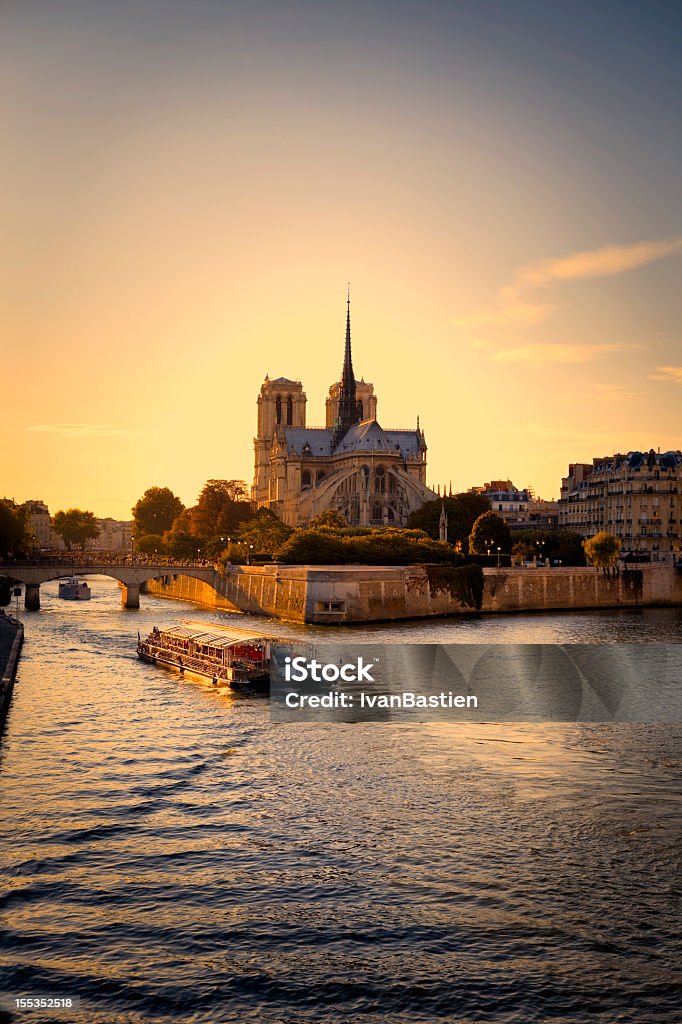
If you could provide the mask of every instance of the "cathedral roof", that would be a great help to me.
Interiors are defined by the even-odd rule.
[[[284,428],[288,450],[298,455],[329,456],[346,452],[385,452],[389,454],[398,451],[403,458],[420,456],[420,436],[416,430],[409,429],[383,430],[376,420],[366,420],[351,427],[338,444],[334,445],[333,431],[325,428],[289,427]]]
[[[421,450],[420,441],[420,437],[418,431],[413,429],[398,429],[385,431],[386,435],[394,446],[400,448],[403,457],[414,456],[418,456]]]
[[[305,453],[315,456],[331,456],[333,449],[333,432],[325,428],[285,427],[285,433],[289,450],[299,455],[304,454],[304,449],[308,444],[310,451]]]
[[[391,449],[395,450],[395,442],[392,446],[388,437],[376,420],[369,419],[363,421],[352,426],[339,441],[336,447],[336,452],[351,451],[371,451],[382,450],[387,451]]]
[[[336,454],[348,451],[394,452],[398,449],[403,457],[418,455],[420,451],[419,437],[416,430],[383,430],[378,422],[370,419],[361,422],[351,427],[337,445],[335,450]]]
[[[295,381],[282,377],[270,380],[270,384],[281,385],[294,385],[301,382]]]

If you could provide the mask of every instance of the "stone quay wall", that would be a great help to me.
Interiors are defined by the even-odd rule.
[[[18,661],[23,643],[24,631],[23,625],[12,617],[3,615],[0,619],[0,729],[4,723],[10,704],[14,685]]]
[[[216,589],[200,580],[177,575],[151,581],[145,587],[150,594],[195,602],[211,608],[271,616],[302,623],[339,624],[467,614],[474,612],[447,589],[440,587],[426,566],[384,567],[341,566],[317,567],[268,565],[231,567],[224,575],[216,574]],[[485,569],[482,613],[591,609],[682,604],[682,574],[669,565],[640,565],[633,571],[610,576],[591,568],[515,568]]]

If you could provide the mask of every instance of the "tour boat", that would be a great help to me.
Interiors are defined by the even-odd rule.
[[[267,689],[269,678],[271,638],[262,634],[232,627],[185,620],[180,624],[160,631],[156,626],[144,641],[138,637],[137,652],[140,659],[208,679],[215,685],[226,684],[235,689]]]
[[[67,600],[90,600],[91,596],[91,589],[85,581],[75,577],[59,580],[58,597]]]

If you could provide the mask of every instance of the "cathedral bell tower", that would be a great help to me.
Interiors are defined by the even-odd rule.
[[[273,483],[270,464],[274,438],[277,433],[287,427],[306,427],[306,397],[301,382],[282,377],[272,380],[266,376],[258,398],[258,432],[254,439],[255,457],[254,483],[252,489],[252,500],[267,505],[277,499],[277,488]]]

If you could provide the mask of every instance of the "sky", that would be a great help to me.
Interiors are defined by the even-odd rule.
[[[568,465],[619,451],[682,448],[682,116],[681,7],[677,2],[488,0],[436,2],[228,2],[5,1],[0,10],[0,235],[0,383],[3,399],[0,497],[44,499],[52,511],[74,505],[122,519],[149,485],[167,486],[192,505],[207,478],[252,479],[257,393],[266,374],[302,380],[308,399],[308,425],[323,425],[326,390],[341,374],[347,285],[351,281],[354,371],[374,384],[382,427],[412,427],[419,416],[428,446],[428,483],[460,490],[502,478],[555,498]]]

